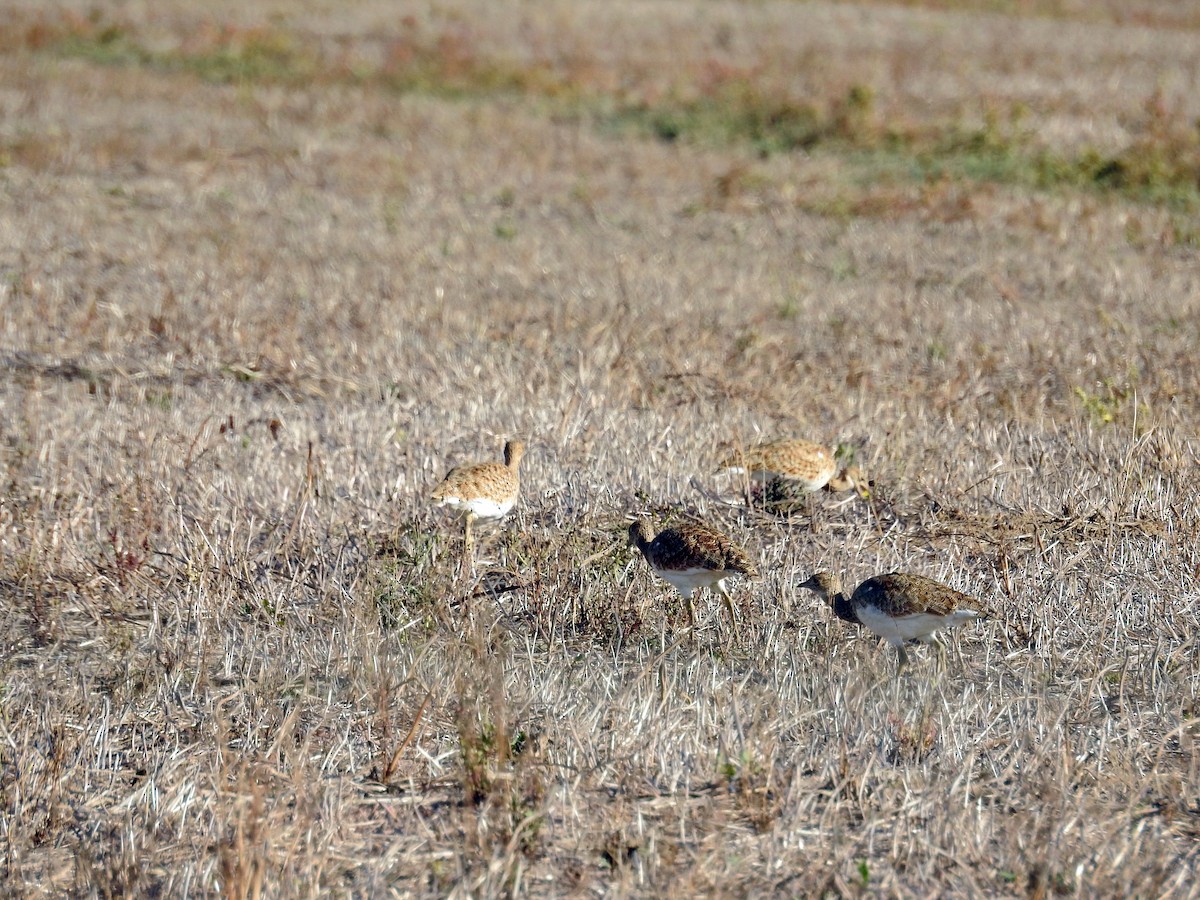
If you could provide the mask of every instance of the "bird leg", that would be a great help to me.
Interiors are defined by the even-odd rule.
[[[822,530],[823,518],[823,507],[819,507],[814,493],[809,493],[807,497],[807,508],[810,532],[814,535],[820,534]]]
[[[721,580],[716,582],[715,586],[722,598],[724,604],[729,614],[731,622],[731,632],[736,638],[738,621],[731,596]]]
[[[906,650],[903,645],[903,643],[895,644],[898,654],[897,676],[909,664],[910,660]]]
[[[952,649],[949,633],[943,632],[940,636],[936,637],[933,642],[938,647],[943,666],[948,666],[949,654],[953,648],[955,656],[957,666],[961,669],[966,669],[967,663],[962,651],[961,644],[955,641]]]
[[[693,590],[688,590],[683,596],[688,611],[691,637],[694,645],[698,647],[699,642],[695,607],[693,599]]]
[[[935,648],[935,655],[937,666],[939,673],[943,673],[947,670],[948,656],[948,646],[934,635],[930,635],[925,642]]]
[[[465,518],[464,537],[464,546],[462,564],[462,570],[464,575],[473,578],[475,573],[474,552],[474,543],[473,526],[475,515],[468,512]]]

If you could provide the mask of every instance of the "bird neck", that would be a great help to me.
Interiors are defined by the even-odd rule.
[[[638,548],[644,556],[648,556],[649,550],[652,540],[648,537],[646,529],[635,524],[630,528],[629,535],[630,543]]]
[[[858,624],[859,620],[849,599],[843,591],[839,590],[830,597],[830,604],[835,615],[842,620]]]
[[[515,473],[519,470],[520,463],[524,453],[524,446],[520,444],[508,443],[504,449],[504,465]]]

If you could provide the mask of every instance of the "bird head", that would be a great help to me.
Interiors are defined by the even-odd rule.
[[[511,439],[505,442],[504,451],[504,459],[505,465],[511,468],[517,468],[527,448],[523,440],[515,439]]]
[[[640,546],[653,540],[654,535],[648,522],[645,518],[640,517],[630,524],[628,532],[628,546]]]
[[[831,603],[834,596],[841,592],[841,579],[829,572],[818,572],[796,586],[800,588],[810,590],[818,594],[826,603]]]

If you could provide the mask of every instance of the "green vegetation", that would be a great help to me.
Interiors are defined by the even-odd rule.
[[[96,17],[27,27],[25,44],[40,52],[107,65],[143,67],[167,73],[184,73],[215,83],[303,85],[340,82],[375,84],[400,92],[417,92],[445,98],[488,99],[502,94],[529,97],[551,114],[576,116],[612,134],[635,134],[663,141],[744,145],[759,157],[802,151],[833,153],[855,162],[865,175],[911,181],[993,182],[1047,190],[1080,189],[1117,195],[1186,212],[1200,210],[1200,123],[1189,121],[1156,94],[1147,98],[1144,116],[1127,147],[1114,153],[1087,148],[1067,154],[1039,144],[1033,131],[1024,125],[1028,110],[1018,102],[1007,109],[985,108],[979,124],[970,124],[971,110],[944,121],[915,121],[895,109],[886,115],[877,108],[877,90],[869,84],[853,84],[842,95],[803,101],[781,89],[765,88],[756,73],[736,70],[708,72],[700,88],[683,79],[678,88],[646,100],[636,91],[613,95],[587,74],[536,60],[522,62],[485,55],[468,30],[455,22],[430,35],[411,25],[394,39],[382,63],[347,63],[313,37],[276,27],[210,28],[198,38],[171,49],[154,49],[131,27]],[[1183,225],[1179,241],[1194,244],[1196,230]],[[508,226],[500,226],[496,235],[510,238]]]

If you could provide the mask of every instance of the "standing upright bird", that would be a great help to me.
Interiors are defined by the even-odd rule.
[[[735,631],[737,622],[731,597],[723,582],[733,575],[744,575],[754,579],[759,576],[758,570],[744,551],[723,534],[699,523],[687,523],[664,529],[656,537],[645,518],[639,518],[629,528],[629,543],[638,547],[655,574],[679,590],[686,603],[692,630],[696,628],[696,615],[692,595],[698,587],[712,587],[720,593],[731,618]]]
[[[933,633],[941,629],[956,626],[987,616],[986,607],[978,600],[936,581],[922,576],[897,572],[872,577],[861,583],[849,597],[843,592],[840,577],[827,572],[818,572],[798,586],[818,593],[840,619],[863,625],[896,647],[899,658],[898,669],[910,661],[903,643],[913,640],[937,644]]]
[[[488,462],[465,465],[451,469],[433,491],[431,497],[435,504],[450,506],[465,513],[465,535],[464,554],[470,557],[473,547],[473,524],[475,520],[492,520],[501,518],[511,510],[517,500],[520,486],[519,465],[525,450],[525,444],[519,440],[508,440],[504,447],[504,463]]]
[[[835,452],[820,444],[800,439],[784,439],[765,443],[731,454],[721,461],[717,471],[746,475],[760,482],[783,481],[791,483],[807,492],[814,492],[824,488],[833,491],[854,489],[866,497],[867,479],[857,466],[841,466]]]

